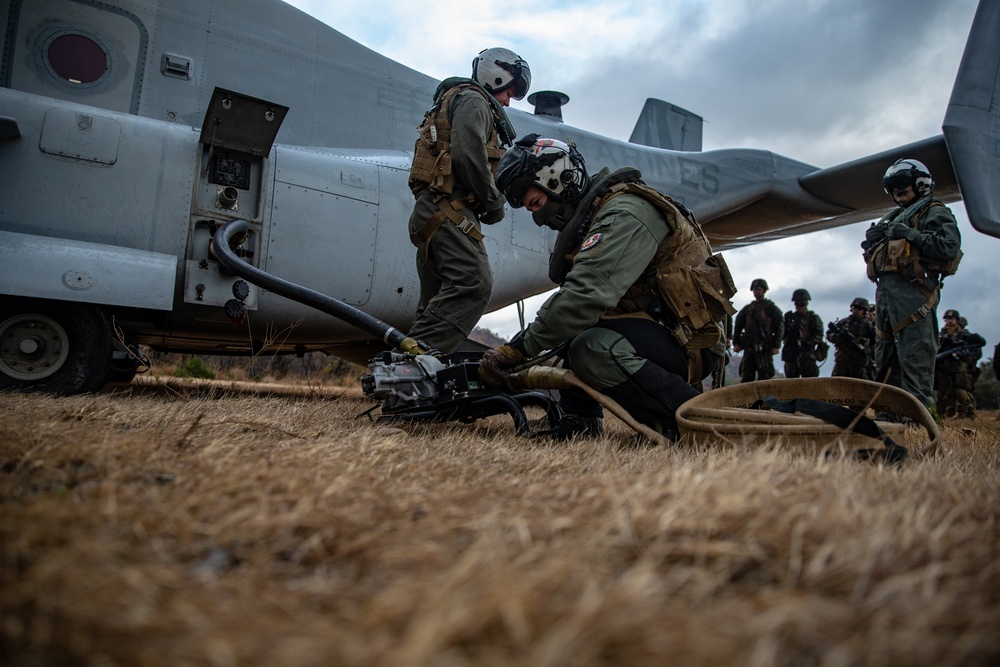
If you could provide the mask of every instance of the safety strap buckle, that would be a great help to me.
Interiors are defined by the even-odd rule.
[[[463,217],[462,222],[457,222],[455,223],[459,230],[464,234],[469,234],[475,229],[475,225],[472,221],[468,219]]]

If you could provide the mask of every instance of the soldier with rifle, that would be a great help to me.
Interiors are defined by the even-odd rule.
[[[875,380],[874,348],[876,336],[874,326],[869,317],[870,307],[869,302],[860,296],[851,301],[849,316],[830,323],[825,337],[835,346],[835,360],[832,377],[848,377],[869,380]]]
[[[821,318],[813,311],[808,309],[808,304],[811,299],[809,292],[801,288],[793,291],[792,300],[796,307],[784,314],[784,331],[782,355],[786,378],[809,377],[818,377],[819,373],[817,361],[825,361],[827,348],[823,340],[823,326]]]
[[[939,412],[942,416],[970,418],[975,415],[975,406],[972,393],[978,369],[978,361],[982,355],[982,347],[987,343],[980,335],[970,332],[961,325],[959,312],[950,308],[944,314],[945,324],[940,333],[939,348],[935,362],[935,384],[936,400]]]
[[[784,332],[784,323],[781,311],[772,301],[764,297],[769,287],[764,279],[758,278],[752,281],[751,287],[755,300],[742,308],[736,316],[733,330],[734,352],[744,352],[739,370],[742,382],[771,379],[775,373],[773,358],[780,348]]]

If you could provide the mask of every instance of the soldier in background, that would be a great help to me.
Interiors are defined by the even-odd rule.
[[[772,301],[763,297],[769,288],[765,280],[759,278],[752,281],[751,287],[755,300],[742,308],[736,316],[733,330],[734,352],[744,352],[739,370],[742,382],[771,379],[775,374],[773,358],[780,347],[784,332],[784,324],[781,311]]]
[[[793,291],[792,300],[795,305],[795,309],[785,313],[782,358],[784,362],[784,370],[786,378],[811,377],[818,377],[819,373],[817,362],[817,346],[823,346],[823,322],[815,312],[807,309],[811,297],[807,290],[799,288]]]
[[[982,337],[965,329],[960,322],[961,318],[957,310],[949,309],[944,314],[945,324],[940,333],[939,351],[936,358],[935,375],[935,387],[937,407],[942,416],[972,418],[975,412],[975,405],[972,392],[979,373],[978,362],[982,355],[982,347],[987,343]]]
[[[873,312],[868,301],[859,296],[850,303],[850,316],[830,323],[826,336],[835,347],[835,360],[832,377],[846,377],[869,380],[874,380],[874,358],[875,330],[869,314]]]

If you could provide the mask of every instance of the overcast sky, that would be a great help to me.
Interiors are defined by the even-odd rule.
[[[441,0],[433,4],[382,0],[292,0],[292,4],[378,52],[437,79],[455,75],[469,76],[472,57],[482,48],[504,45],[528,60],[532,71],[532,90],[559,90],[572,98],[563,111],[566,124],[627,141],[647,97],[661,98],[704,117],[703,148],[761,148],[824,168],[941,133],[941,125],[977,3],[973,0],[686,0],[653,3],[646,0],[565,0],[552,8],[521,0],[500,3]],[[826,323],[847,315],[854,296],[874,297],[874,285],[866,279],[859,248],[867,222],[724,253],[740,290],[733,301],[738,308],[752,299],[748,283],[758,276],[768,280],[771,297],[783,311],[789,309],[792,289],[804,286],[813,296],[812,307]],[[965,257],[957,275],[946,280],[937,314],[954,307],[969,319],[969,327],[988,339],[987,358],[1000,336],[1000,240],[973,230],[960,201],[951,205],[961,228]],[[481,324],[508,338],[519,329],[514,306],[486,316]],[[534,297],[525,304],[529,321],[544,297]],[[531,112],[526,100],[512,106]]]

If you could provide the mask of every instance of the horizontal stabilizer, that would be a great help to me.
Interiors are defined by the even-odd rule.
[[[655,148],[680,151],[702,151],[702,130],[703,120],[700,116],[667,102],[653,98],[648,98],[630,137],[629,142]]]
[[[982,0],[978,7],[955,83],[943,126],[944,137],[971,224],[979,231],[1000,238],[1000,130],[1000,100],[997,93],[1000,76],[1000,3]]]

